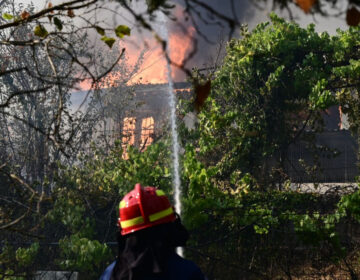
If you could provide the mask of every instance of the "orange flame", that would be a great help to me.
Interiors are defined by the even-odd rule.
[[[127,84],[130,85],[138,83],[147,84],[152,84],[165,83],[168,81],[167,76],[167,63],[161,45],[155,38],[151,38],[151,40],[145,42],[147,49],[139,69],[135,75],[129,80]],[[174,63],[181,65],[191,49],[192,49],[192,43],[195,32],[195,28],[191,26],[187,28],[186,33],[176,32],[170,34],[169,39],[169,50],[170,48],[169,57]],[[140,56],[142,50],[127,43],[125,47],[126,51],[127,63],[130,68],[135,66]],[[185,80],[185,74],[178,68],[172,65],[172,79],[176,82]],[[121,73],[115,73],[117,72],[107,75],[105,84],[112,86],[116,86],[116,81],[121,77]],[[80,83],[80,89],[87,90],[91,88],[91,82],[87,80]]]
[[[149,50],[137,74],[130,80],[129,84],[139,83],[137,82],[154,84],[161,83],[165,83],[168,81],[167,74],[167,62],[160,44],[154,39],[149,43],[150,47]],[[171,60],[177,64],[182,64],[192,46],[192,41],[195,31],[194,27],[189,27],[186,34],[176,33],[169,34],[169,47],[170,51],[169,56]],[[172,79],[175,81],[179,81],[184,80],[185,76],[177,67],[172,66]],[[130,50],[130,56],[134,63],[139,55],[140,54],[134,54]]]

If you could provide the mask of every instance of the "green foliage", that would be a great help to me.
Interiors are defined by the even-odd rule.
[[[85,165],[66,170],[66,176],[71,182],[60,182],[65,186],[72,185],[80,191],[96,196],[100,193],[107,195],[113,195],[122,196],[132,189],[136,183],[140,182],[145,185],[159,186],[167,191],[171,190],[170,152],[167,144],[161,143],[157,143],[150,146],[145,151],[141,152],[137,149],[131,146],[127,147],[126,152],[128,159],[124,160],[124,151],[120,144],[117,144],[107,155],[100,150],[95,150],[93,154],[82,157],[81,160]]]
[[[63,28],[63,24],[61,20],[57,17],[54,17],[54,23],[57,28],[57,29],[61,31]]]
[[[105,44],[109,46],[109,48],[113,48],[112,47],[116,40],[115,39],[111,37],[103,36],[101,39]]]
[[[117,37],[122,38],[126,35],[129,36],[130,36],[131,32],[130,28],[128,26],[124,25],[118,25],[115,29],[115,33]]]
[[[8,244],[4,244],[4,245],[2,248],[0,255],[0,265],[1,263],[0,270],[0,274],[1,276],[5,274],[8,275],[10,275],[14,273],[13,266],[14,266],[13,263],[15,260],[15,250]]]
[[[174,5],[169,4],[169,1],[167,0],[146,0],[146,3],[148,8],[148,12],[151,14],[155,11],[161,9],[166,11],[167,9],[171,9],[175,7]]]
[[[47,219],[54,225],[63,224],[62,234],[58,235],[59,241],[60,254],[55,261],[61,269],[68,270],[73,270],[81,272],[86,272],[90,280],[97,277],[100,269],[104,263],[112,258],[111,252],[107,245],[102,243],[95,238],[101,237],[95,231],[95,226],[96,222],[94,217],[89,213],[90,209],[86,205],[83,196],[75,189],[58,188],[54,195],[55,201],[53,208],[47,214]]]
[[[106,244],[102,244],[96,240],[90,240],[87,238],[74,234],[69,237],[65,237],[59,241],[59,246],[61,250],[61,259],[57,260],[61,268],[66,270],[84,272],[88,274],[88,277],[94,276],[95,278],[105,259],[106,260],[111,260],[111,252]]]
[[[104,28],[103,28],[99,26],[95,26],[95,30],[98,31],[96,32],[103,36],[105,35],[105,32]]]
[[[8,13],[3,13],[2,16],[3,19],[8,20],[8,21],[13,19],[14,17],[14,16]]]
[[[221,67],[214,75],[211,94],[199,116],[199,131],[194,132],[198,138],[192,141],[198,148],[206,166],[215,166],[219,169],[216,175],[217,179],[226,181],[234,172],[249,173],[261,187],[267,188],[278,182],[283,183],[286,178],[282,178],[275,174],[268,162],[276,160],[272,167],[280,171],[283,167],[285,155],[290,144],[302,140],[314,146],[314,135],[323,130],[322,112],[334,104],[340,104],[350,116],[351,126],[355,128],[359,127],[358,115],[359,111],[358,101],[359,85],[355,78],[359,76],[360,42],[359,28],[351,28],[347,31],[338,31],[337,35],[331,36],[325,32],[320,34],[316,32],[313,24],[304,29],[294,23],[290,23],[272,14],[270,23],[259,24],[251,33],[244,26],[241,31],[241,39],[234,39],[228,43],[227,54]]]
[[[105,35],[105,29],[99,26],[94,26],[95,30],[101,35],[102,35],[101,40],[110,48],[112,48],[113,45],[116,41],[116,39]],[[130,36],[131,32],[130,28],[128,26],[124,25],[118,25],[114,30],[116,36],[120,38],[122,38],[125,36]]]
[[[42,38],[46,37],[48,34],[48,32],[44,26],[40,24],[41,25],[37,25],[34,30],[34,35],[38,36]]]
[[[312,88],[312,92],[309,96],[309,101],[311,105],[312,109],[320,109],[324,110],[330,107],[331,106],[336,104],[336,101],[330,90],[326,90],[328,83],[325,79],[321,79],[323,80],[318,81],[316,85]]]
[[[209,216],[204,209],[209,209],[221,207],[221,192],[215,187],[213,187],[211,179],[214,174],[214,169],[206,169],[203,164],[196,159],[196,155],[193,146],[187,146],[183,161],[183,175],[182,182],[187,188],[183,192],[187,194],[183,197],[184,210],[184,221],[189,228],[193,228],[208,222]]]
[[[307,248],[307,254],[314,254],[314,258],[321,256],[325,266],[330,263],[337,264],[342,262],[353,249],[345,242],[343,234],[339,230],[344,224],[348,224],[354,218],[358,223],[359,213],[359,192],[340,197],[330,197],[317,194],[270,190],[263,192],[254,179],[249,173],[233,172],[228,181],[218,180],[216,175],[220,171],[217,166],[206,167],[201,153],[193,145],[188,145],[182,158],[183,166],[183,175],[182,182],[185,187],[183,199],[184,210],[183,215],[184,222],[193,235],[190,244],[191,248],[197,248],[201,255],[212,257],[223,260],[228,266],[241,266],[241,269],[248,269],[249,265],[254,268],[255,274],[262,273],[269,276],[266,264],[277,264],[280,268],[284,262],[289,263],[291,269],[296,270],[296,266],[309,258],[300,254],[290,261],[286,257],[295,253],[294,248]]]
[[[16,251],[16,260],[18,261],[18,265],[20,266],[24,266],[26,267],[31,265],[34,261],[39,249],[39,243],[35,242],[28,248],[18,248]]]
[[[348,216],[355,220],[355,221],[360,222],[360,190],[356,192],[342,197],[338,205],[339,210],[338,211],[338,215],[342,217],[343,216]]]
[[[54,223],[62,223],[66,228],[68,232],[72,234],[76,234],[82,236],[92,237],[94,229],[94,222],[90,218],[85,215],[86,209],[82,202],[74,193],[70,192],[66,192],[59,191],[58,196],[51,211],[49,211],[47,215],[48,219]]]
[[[105,29],[100,26],[95,26],[95,28],[96,32],[100,34],[102,36],[106,35],[105,34]]]
[[[5,280],[22,280],[27,279],[25,275],[29,275],[32,267],[32,265],[36,263],[36,259],[38,255],[39,249],[39,243],[35,242],[26,248],[22,247],[18,247],[16,250],[14,247],[7,244],[4,245],[0,254],[0,276]]]

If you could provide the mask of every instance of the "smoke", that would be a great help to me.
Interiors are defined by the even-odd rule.
[[[238,37],[238,26],[231,27],[226,21],[217,16],[212,14],[207,10],[199,5],[191,6],[191,12],[186,12],[185,0],[175,0],[176,7],[172,10],[168,20],[169,40],[169,57],[177,64],[183,64],[186,69],[191,70],[193,67],[202,68],[212,67],[220,64],[222,55],[224,55],[226,43],[231,37]],[[166,82],[166,62],[163,58],[161,45],[157,42],[152,33],[138,27],[131,15],[114,6],[112,9],[118,11],[118,16],[110,16],[105,12],[98,14],[99,18],[106,18],[109,25],[125,24],[131,27],[132,31],[131,37],[120,40],[120,48],[125,47],[129,63],[134,65],[141,52],[145,52],[144,59],[142,65],[132,81],[132,83],[162,83]],[[250,0],[196,0],[204,3],[218,13],[230,19],[237,24],[251,22],[257,12],[251,4]],[[182,70],[172,65],[172,75],[174,82],[181,82],[186,80],[186,74]],[[143,12],[147,9],[143,1],[133,1],[133,8],[138,12]],[[159,26],[159,20],[156,16],[153,20],[153,26]]]
[[[225,52],[226,43],[230,38],[238,37],[239,25],[250,22],[255,19],[256,11],[249,0],[226,0],[221,1],[213,0],[203,1],[209,8],[226,17],[232,20],[236,25],[231,26],[227,21],[218,16],[211,13],[206,9],[198,5],[191,6],[191,12],[185,12],[186,5],[185,0],[176,0],[177,7],[175,13],[176,20],[170,22],[169,30],[171,34],[178,34],[185,37],[188,30],[194,30],[192,35],[193,39],[191,49],[187,50],[186,68],[190,69],[194,67],[201,68],[207,68],[217,66],[220,62]],[[175,80],[182,79],[184,75],[177,74]]]
[[[226,17],[237,23],[244,23],[250,20],[255,13],[253,7],[248,0],[201,0],[191,1],[189,12],[186,12],[186,0],[173,0],[177,7],[170,12],[174,15],[169,17],[168,23],[170,51],[170,57],[177,64],[182,64],[189,70],[194,67],[202,68],[211,67],[219,63],[220,59],[224,52],[225,43],[229,38],[238,36],[238,26],[231,27],[226,20],[210,12],[201,5],[204,4],[217,13]],[[92,21],[97,18],[97,25],[109,30],[120,24],[130,26],[132,33],[130,37],[118,40],[120,49],[125,48],[129,65],[135,65],[142,52],[144,54],[143,65],[132,81],[132,83],[160,83],[166,81],[166,63],[161,59],[162,53],[161,46],[154,38],[152,33],[139,27],[133,16],[122,8],[116,1],[105,1],[100,4],[102,8],[97,10],[94,14],[88,14],[82,15]],[[100,39],[100,35],[94,30],[89,29],[89,38],[92,46],[88,51],[101,49],[106,53],[108,48]],[[186,80],[185,72],[173,66],[172,68],[173,78],[176,83]],[[146,6],[145,1],[132,1],[131,5],[137,13],[146,13]],[[55,5],[65,0],[35,0],[36,9],[41,9],[51,2]],[[84,23],[74,17],[74,23],[80,26]],[[154,27],[158,24],[158,20],[155,16]],[[75,11],[76,15],[81,11]]]

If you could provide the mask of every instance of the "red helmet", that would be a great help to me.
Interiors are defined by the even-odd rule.
[[[167,197],[163,191],[153,187],[143,187],[139,184],[136,184],[134,189],[124,196],[119,205],[119,213],[118,226],[122,229],[120,234],[124,235],[143,229],[158,225],[175,221],[176,217],[173,209]]]

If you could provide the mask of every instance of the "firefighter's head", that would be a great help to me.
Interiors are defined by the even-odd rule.
[[[177,218],[168,198],[163,191],[154,187],[143,187],[139,184],[136,184],[134,189],[124,196],[119,205],[119,214],[118,225],[121,230],[121,235],[128,235],[128,234],[159,225],[174,222]]]
[[[190,235],[181,223],[179,216],[174,212],[173,208],[164,192],[154,187],[143,187],[139,184],[136,184],[134,189],[124,196],[119,205],[119,214],[118,225],[120,230],[117,235],[118,241],[118,258],[113,271],[114,279],[123,279],[121,278],[115,278],[123,275],[128,276],[130,272],[134,274],[144,275],[166,271],[167,259],[171,251],[180,246],[185,246]]]

